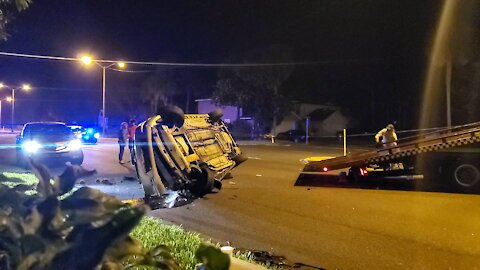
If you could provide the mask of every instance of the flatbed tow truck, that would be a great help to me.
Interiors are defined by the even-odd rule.
[[[397,179],[420,180],[427,185],[448,185],[449,189],[460,192],[472,193],[480,191],[480,122],[443,129],[398,140],[396,146],[384,147],[380,149],[370,150],[339,157],[318,161],[309,161],[300,176],[319,175],[342,169],[348,169],[348,173],[344,172],[340,173],[339,179],[355,182],[373,179]]]

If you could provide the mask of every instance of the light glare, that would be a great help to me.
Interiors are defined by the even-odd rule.
[[[79,150],[81,148],[82,144],[80,140],[76,139],[71,141],[68,144],[68,149],[72,151],[77,150]]]
[[[23,145],[24,150],[29,153],[34,153],[38,151],[41,147],[41,146],[38,142],[34,141],[27,141],[29,142],[25,142]]]
[[[83,56],[82,55],[81,60],[85,65],[87,65],[91,64],[92,60],[93,59],[89,56]]]

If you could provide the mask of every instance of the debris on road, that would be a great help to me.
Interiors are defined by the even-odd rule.
[[[235,253],[245,254],[249,257],[253,257],[253,260],[259,263],[273,267],[277,267],[280,269],[310,269],[325,270],[325,268],[309,265],[303,263],[297,262],[291,262],[287,260],[284,256],[273,255],[272,253],[265,251],[257,250],[253,250],[235,249]]]
[[[114,180],[106,179],[97,179],[94,181],[98,184],[113,185],[115,185],[116,184]]]
[[[138,179],[134,177],[130,176],[124,176],[124,178],[123,179],[127,181],[137,181]]]
[[[115,183],[115,182],[108,179],[104,179],[100,182],[103,184],[108,185],[114,185]]]

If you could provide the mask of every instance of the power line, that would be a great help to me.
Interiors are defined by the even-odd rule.
[[[132,65],[168,66],[189,67],[260,67],[283,66],[308,65],[331,64],[336,63],[359,62],[369,62],[376,61],[379,59],[365,58],[353,58],[355,59],[332,60],[314,61],[292,62],[285,62],[251,63],[191,63],[169,62],[132,61],[121,61],[121,62]],[[77,58],[58,56],[41,55],[5,52],[0,52],[0,56],[14,57],[27,58],[39,60],[73,61],[81,61],[81,59]],[[98,63],[116,63],[120,61],[114,60],[99,59],[94,61]],[[150,71],[138,71],[141,72],[152,72]],[[124,70],[116,70],[120,72]]]

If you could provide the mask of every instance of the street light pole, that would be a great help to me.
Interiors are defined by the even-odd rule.
[[[0,129],[2,126],[2,100],[0,100]]]
[[[106,130],[106,113],[105,108],[106,90],[106,66],[102,66],[102,132],[103,136],[105,136]]]
[[[12,106],[11,110],[12,108],[11,119],[11,130],[12,134],[14,132],[13,128],[14,122],[14,116],[15,100],[15,90],[16,89],[12,88]]]
[[[2,83],[0,83],[0,88],[4,88],[4,87],[8,88],[12,90],[12,96],[7,98],[7,101],[12,102],[12,104],[11,111],[12,109],[11,116],[11,131],[13,134],[14,130],[13,128],[14,122],[15,100],[15,87],[10,87]],[[23,84],[23,85],[17,88],[18,89],[26,91],[29,91],[31,88],[32,87],[28,84]],[[0,125],[1,123],[1,99],[0,101]]]
[[[105,135],[106,131],[107,124],[106,119],[106,70],[110,68],[115,65],[116,65],[121,69],[125,68],[126,64],[125,62],[121,62],[121,61],[108,64],[109,63],[102,63],[102,61],[96,61],[92,59],[93,58],[87,55],[85,55],[78,59],[78,60],[82,61],[85,65],[90,65],[92,62],[102,68],[102,134]]]

